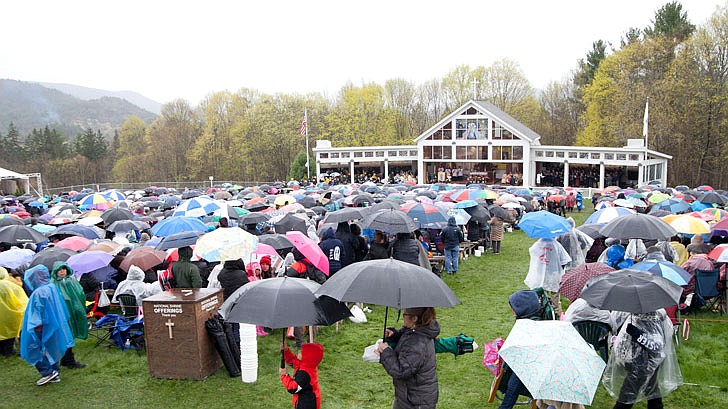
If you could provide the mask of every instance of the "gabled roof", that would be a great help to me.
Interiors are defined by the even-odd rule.
[[[539,145],[540,135],[535,132],[508,114],[498,108],[494,105],[486,101],[478,101],[470,100],[437,123],[414,139],[416,143],[430,135],[446,123],[452,121],[454,117],[458,116],[464,111],[472,107],[477,109],[501,124],[516,136],[527,141],[532,144]]]
[[[25,175],[6,169],[2,168],[0,168],[0,179],[29,179],[29,177]]]

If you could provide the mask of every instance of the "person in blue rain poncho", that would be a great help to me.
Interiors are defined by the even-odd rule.
[[[59,367],[59,362],[69,348],[75,345],[71,331],[68,323],[69,315],[65,302],[58,288],[51,283],[49,270],[43,265],[39,265],[25,271],[24,282],[31,292],[25,312],[21,330],[20,350],[22,358],[30,364],[35,366],[41,375],[40,379],[35,383],[39,386],[52,382],[60,382]]]

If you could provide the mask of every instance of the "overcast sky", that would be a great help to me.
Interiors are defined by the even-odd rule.
[[[387,79],[402,78],[418,83],[442,77],[458,65],[487,66],[504,57],[517,61],[533,87],[541,88],[566,76],[599,38],[617,45],[627,28],[650,26],[656,10],[668,1],[646,0],[455,1],[285,1],[200,1],[112,1],[42,0],[2,2],[0,77],[26,81],[65,83],[115,91],[132,90],[162,103],[180,97],[195,105],[210,92],[248,87],[267,93],[298,93],[319,92],[332,97],[347,81],[357,85],[368,82],[383,84]],[[702,25],[722,2],[717,0],[681,0],[684,9],[695,26]]]

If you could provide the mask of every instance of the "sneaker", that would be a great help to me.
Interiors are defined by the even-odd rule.
[[[55,378],[59,376],[59,372],[58,371],[54,371],[50,374],[42,377],[36,382],[37,386],[41,386],[46,384],[50,382]]]
[[[61,381],[60,374],[59,373],[58,375],[49,382],[53,383],[57,383]]]

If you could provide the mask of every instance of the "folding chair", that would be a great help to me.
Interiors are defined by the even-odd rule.
[[[145,346],[143,320],[143,316],[136,316],[132,319],[126,319],[123,315],[113,314],[107,314],[94,324],[93,336],[97,339],[95,346],[99,346],[103,343],[108,343],[108,346],[115,346],[123,350],[130,349],[143,350]]]
[[[608,361],[609,349],[609,336],[611,332],[611,327],[607,324],[595,321],[581,321],[572,323],[575,329],[576,329],[585,341],[593,346],[595,350],[606,363]]]
[[[133,319],[141,315],[141,306],[138,306],[136,297],[131,294],[121,294],[117,296],[121,310],[123,316],[128,319]]]
[[[718,283],[720,279],[720,269],[706,270],[701,270],[699,269],[695,271],[695,292],[705,303],[711,311],[715,311],[717,309],[722,316],[723,310],[723,294],[718,289]]]

